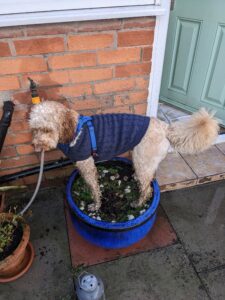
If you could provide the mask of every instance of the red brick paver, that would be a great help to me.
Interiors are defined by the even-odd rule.
[[[66,214],[69,243],[70,247],[71,257],[73,267],[81,265],[93,265],[131,255],[167,246],[173,244],[177,239],[176,235],[162,210],[159,210],[157,220],[153,228],[144,239],[133,245],[129,247],[122,249],[116,249],[111,250],[102,248],[91,244],[81,237],[78,233],[73,226],[70,216],[69,210],[67,205],[65,209]]]

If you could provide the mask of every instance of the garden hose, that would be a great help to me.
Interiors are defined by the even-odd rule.
[[[21,215],[23,215],[29,208],[35,199],[40,187],[41,182],[43,174],[44,162],[44,150],[42,150],[41,155],[40,168],[39,175],[36,187],[34,192],[30,200],[27,204],[19,213]]]

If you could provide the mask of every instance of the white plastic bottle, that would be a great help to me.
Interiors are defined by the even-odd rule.
[[[76,292],[78,300],[105,300],[104,290],[104,286],[102,280],[98,277],[92,274],[86,272],[82,272],[78,277],[75,283],[76,287]]]

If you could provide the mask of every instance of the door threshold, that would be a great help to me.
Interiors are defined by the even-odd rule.
[[[174,106],[170,105],[166,103],[159,102],[158,111],[157,117],[161,120],[169,124],[173,122],[177,121],[181,119],[189,118],[191,114],[191,113]],[[220,124],[220,132],[218,137],[214,143],[215,144],[225,143],[225,126],[221,126]],[[169,152],[173,152],[172,148],[171,150],[170,148]]]
[[[169,124],[178,120],[190,117],[190,112],[188,112],[177,107],[167,104],[168,103],[159,102],[158,111],[157,117],[161,120],[164,121]]]

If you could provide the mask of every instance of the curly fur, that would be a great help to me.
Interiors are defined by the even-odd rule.
[[[76,126],[79,117],[78,113],[65,107],[63,104],[56,102],[49,101],[45,101],[38,105],[35,105],[31,111],[29,123],[32,130],[33,136],[33,140],[32,142],[34,146],[36,151],[41,151],[42,149],[46,151],[56,148],[58,143],[65,143],[70,142],[74,133],[74,129]]]
[[[214,141],[218,133],[219,127],[217,121],[213,119],[213,115],[208,113],[204,108],[202,108],[188,119],[178,122],[173,123],[168,129],[167,137],[174,148],[181,153],[192,154],[198,153],[203,151],[207,149]]]
[[[218,134],[218,123],[205,109],[201,109],[200,111],[194,114],[187,120],[181,120],[169,125],[155,118],[151,118],[150,125],[140,143],[133,148],[132,158],[136,176],[139,183],[140,191],[140,197],[136,203],[133,203],[133,206],[141,206],[151,194],[151,190],[149,182],[151,182],[160,162],[166,157],[170,144],[179,152],[192,154],[204,151],[212,145]],[[67,143],[73,140],[73,136],[79,117],[78,113],[65,107],[65,106],[56,102],[46,101],[33,107],[30,116],[30,124],[33,134],[33,143],[36,151],[41,151],[42,149],[46,151],[56,148],[58,143]],[[92,156],[87,159],[76,163],[81,174],[89,186],[96,202],[91,207],[92,211],[100,208],[101,204],[101,194],[98,183],[98,175]]]

